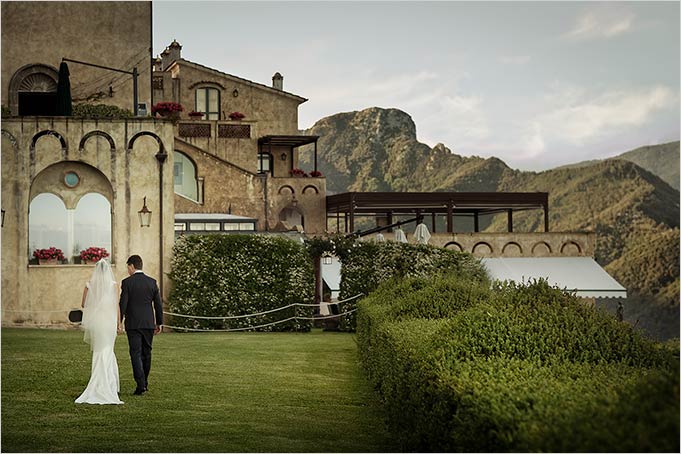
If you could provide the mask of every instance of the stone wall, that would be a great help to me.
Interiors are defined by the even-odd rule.
[[[13,114],[17,114],[16,93],[10,92],[10,84],[21,82],[13,79],[14,75],[27,66],[38,64],[46,65],[52,69],[55,76],[63,57],[95,64],[131,71],[136,65],[139,75],[138,82],[139,102],[151,103],[151,75],[152,17],[151,2],[23,2],[2,2],[2,104],[12,108]],[[75,102],[88,97],[94,102],[113,105],[133,111],[133,84],[131,75],[69,63],[72,94]],[[113,96],[109,97],[109,85],[113,87]]]
[[[186,141],[232,163],[253,172],[257,171],[258,138],[268,135],[298,135],[298,106],[304,99],[285,93],[242,79],[225,74],[181,59],[164,72],[155,72],[154,77],[156,81],[155,102],[164,101],[180,102],[184,108],[176,135]],[[208,125],[210,136],[203,135],[191,136],[181,134],[182,123],[189,120],[188,112],[196,109],[195,98],[196,89],[209,86],[220,91],[220,121],[205,120],[192,123]],[[250,137],[240,139],[220,137],[217,124],[246,125],[250,128]],[[235,122],[229,121],[227,114],[237,111],[243,113],[246,117],[241,121]],[[287,174],[290,163],[276,163],[278,155],[274,153],[275,172],[285,165]]]
[[[99,192],[111,202],[111,259],[116,279],[120,280],[127,276],[125,261],[130,254],[142,255],[145,273],[161,281],[165,298],[169,290],[169,281],[160,273],[168,274],[174,237],[173,178],[173,130],[170,122],[150,120],[129,120],[97,121],[44,117],[26,117],[4,120],[2,124],[2,207],[6,214],[2,231],[2,323],[66,323],[68,310],[80,307],[83,288],[93,271],[93,265],[29,265],[29,208],[32,198],[43,192],[57,193],[69,206],[76,203],[79,196],[87,192]],[[79,173],[82,181],[71,193],[63,185],[63,175],[69,168]],[[152,214],[151,227],[140,227],[138,212],[142,207],[144,197]],[[156,156],[161,147],[169,155],[163,167],[163,195],[161,201],[159,165]]]
[[[279,222],[279,215],[284,208],[293,205],[305,218],[305,232],[310,233],[322,233],[325,229],[325,204],[326,182],[324,178],[283,178],[259,175],[234,165],[182,140],[175,140],[175,150],[186,154],[195,164],[198,178],[203,180],[203,200],[197,202],[175,194],[175,211],[179,213],[227,213],[230,209],[232,214],[258,219],[256,227],[257,231],[274,230]],[[268,223],[265,225],[265,186],[267,189]]]
[[[480,257],[530,257],[593,256],[595,250],[596,234],[590,232],[506,233],[498,233],[438,233],[432,234],[429,244],[454,250],[468,252]],[[413,232],[406,232],[409,241],[413,242]]]

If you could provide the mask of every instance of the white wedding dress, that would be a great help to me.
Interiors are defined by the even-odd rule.
[[[107,261],[103,259],[97,263],[91,280],[87,284],[88,290],[83,311],[82,328],[84,332],[84,341],[90,344],[92,352],[92,363],[90,379],[84,392],[76,399],[74,403],[103,404],[123,404],[118,395],[120,390],[118,364],[113,350],[117,334],[118,314],[117,288],[111,268]]]

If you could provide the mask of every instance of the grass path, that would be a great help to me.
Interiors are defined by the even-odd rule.
[[[132,396],[134,388],[125,335],[119,336],[115,348],[121,379],[121,398],[126,404],[118,406],[77,405],[73,402],[86,386],[90,370],[90,352],[80,332],[24,329],[2,329],[1,452],[140,452],[353,452],[392,451],[396,449],[385,429],[380,408],[358,366],[354,336],[343,333],[326,333],[316,330],[309,333],[229,333],[161,334],[155,338],[149,392],[143,396]]]

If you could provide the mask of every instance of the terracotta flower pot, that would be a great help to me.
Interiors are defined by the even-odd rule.
[[[58,259],[54,258],[49,258],[51,259],[38,259],[39,266],[40,265],[56,265],[59,263]]]

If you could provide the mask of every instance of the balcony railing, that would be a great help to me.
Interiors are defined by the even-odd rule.
[[[251,125],[247,123],[232,121],[234,122],[211,121],[197,120],[199,121],[183,120],[178,122],[177,126],[178,130],[178,136],[184,138],[210,138],[215,137],[223,139],[251,139]]]

